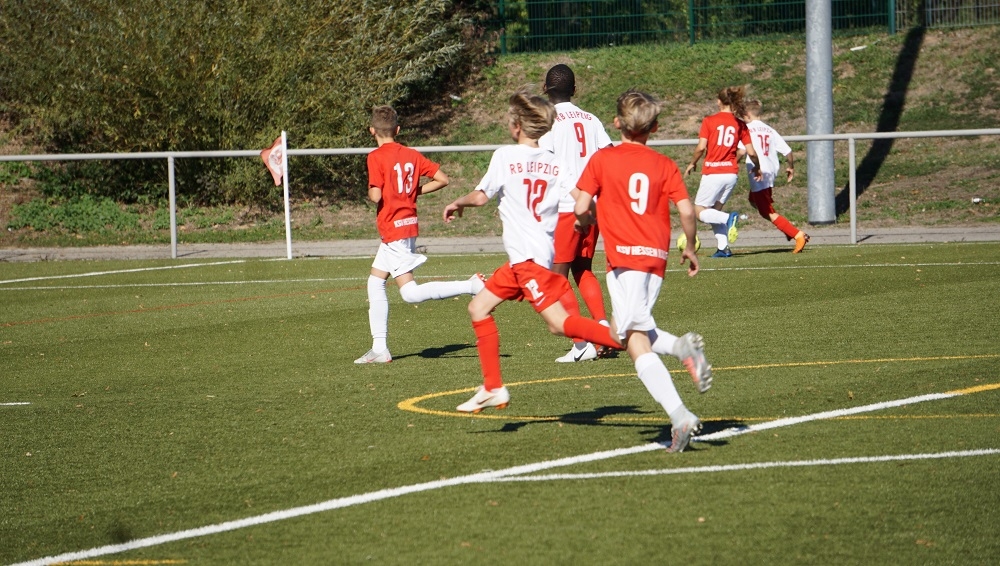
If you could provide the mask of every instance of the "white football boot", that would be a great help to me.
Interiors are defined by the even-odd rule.
[[[377,353],[373,350],[369,350],[366,354],[354,361],[355,364],[386,363],[393,361],[391,355],[388,349]]]
[[[569,363],[585,361],[597,359],[598,355],[597,351],[594,345],[588,342],[585,348],[579,349],[574,346],[571,350],[564,355],[554,360],[559,363]]]
[[[477,414],[485,408],[494,407],[497,409],[505,409],[509,404],[510,400],[510,396],[506,386],[492,391],[487,391],[484,386],[479,386],[476,391],[475,395],[469,400],[456,408],[457,411],[461,412]]]

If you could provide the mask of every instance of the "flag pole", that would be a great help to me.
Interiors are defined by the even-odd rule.
[[[282,171],[284,198],[286,238],[287,259],[292,259],[292,243],[291,226],[288,169],[287,138],[286,131],[282,130],[281,135],[282,159]]]

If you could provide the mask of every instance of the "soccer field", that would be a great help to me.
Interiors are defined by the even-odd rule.
[[[665,358],[682,398],[706,425],[686,452],[668,455],[669,421],[638,381],[628,356],[577,364],[555,364],[571,343],[549,333],[528,304],[502,304],[495,314],[501,335],[502,368],[513,399],[509,408],[470,416],[453,411],[482,380],[464,298],[407,305],[390,284],[390,364],[357,366],[351,362],[370,347],[365,286],[370,258],[345,259],[52,262],[0,265],[0,562],[104,564],[644,564],[858,563],[873,564],[997,564],[1000,550],[1000,243],[879,246],[813,246],[800,255],[749,248],[729,260],[702,257],[702,273],[691,280],[672,262],[655,313],[659,326],[678,334],[693,330],[704,335],[715,378],[712,390],[700,396],[676,359]],[[418,282],[492,272],[503,256],[435,256],[416,272]]]

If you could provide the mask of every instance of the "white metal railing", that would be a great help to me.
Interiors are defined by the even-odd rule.
[[[174,166],[176,159],[199,158],[230,158],[245,157],[260,158],[260,150],[234,150],[230,151],[193,151],[114,153],[73,154],[0,155],[0,161],[61,161],[139,159],[166,159],[168,168],[168,186],[170,213],[171,247],[171,257],[177,259],[176,191]],[[850,234],[850,244],[857,244],[856,189],[856,140],[897,139],[943,137],[967,137],[1000,135],[1000,128],[988,129],[948,130],[905,132],[852,133],[784,136],[785,141],[798,142],[831,141],[847,141],[849,158]],[[375,148],[329,148],[325,149],[287,149],[287,156],[312,156],[365,155]],[[421,153],[475,152],[495,151],[501,145],[465,145],[461,146],[414,146]],[[686,139],[682,140],[649,140],[648,146],[695,146],[698,140]],[[288,254],[291,259],[290,218],[286,209],[286,233],[288,237]]]

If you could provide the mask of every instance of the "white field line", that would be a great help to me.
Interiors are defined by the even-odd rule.
[[[955,458],[992,455],[1000,455],[1000,449],[981,449],[979,450],[957,451],[935,453],[911,454],[812,460],[763,462],[753,463],[679,468],[593,473],[553,474],[496,478],[493,482],[521,482],[593,479],[702,473],[757,470],[764,469],[822,466],[867,463]]]
[[[453,486],[501,481],[511,477],[534,473],[549,469],[580,464],[663,449],[663,445],[655,442],[642,445],[569,457],[518,466],[496,471],[488,471],[447,479],[416,484],[334,499],[319,503],[211,525],[84,550],[17,563],[11,566],[37,566],[54,563],[81,560],[231,531],[337,509]],[[701,440],[724,438],[758,430],[789,426],[806,422],[866,412],[876,411],[887,408],[955,397],[966,393],[952,393],[924,395],[898,400],[777,420],[737,429],[729,429],[697,438]]]
[[[143,268],[90,272],[74,274],[35,277],[7,280],[0,280],[0,285],[6,284],[61,279],[88,277],[132,273],[167,270],[180,269],[194,267],[214,266],[231,264],[246,263],[247,260],[234,260],[230,261],[212,262],[206,263],[188,264]]]
[[[0,403],[0,406],[20,406],[29,405],[32,403],[28,402],[2,402],[4,403]]]
[[[51,290],[163,287],[182,287],[253,284],[278,284],[312,282],[346,282],[367,280],[367,276],[360,277],[282,279],[236,281],[213,281],[197,282],[97,285],[1,287],[8,284],[28,282],[152,271],[192,267],[213,266],[237,263],[246,263],[251,260],[230,261],[111,271],[93,272],[77,274],[28,278],[8,280],[0,280],[0,291],[28,291]],[[880,268],[907,267],[911,268],[934,267],[975,267],[1000,265],[1000,262],[950,262],[948,263],[895,263],[832,265],[799,265],[781,266],[701,268],[706,272],[803,270],[808,269],[870,268]],[[464,276],[466,274],[446,274],[442,275],[422,275],[422,279],[451,279]],[[670,268],[666,272],[682,272],[687,270],[682,268]],[[605,275],[606,271],[595,269],[594,274]],[[269,259],[259,261],[278,261]]]

